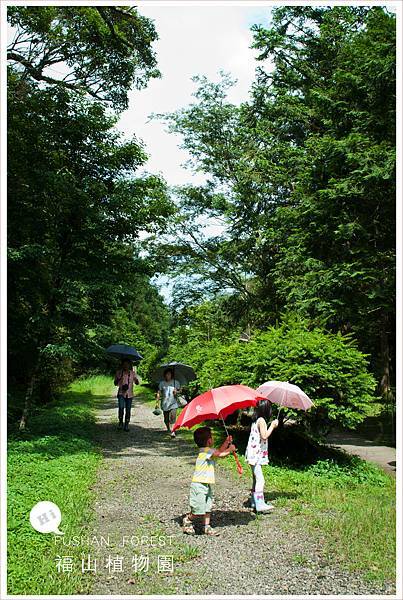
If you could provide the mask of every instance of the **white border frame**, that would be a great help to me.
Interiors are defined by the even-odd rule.
[[[402,479],[401,474],[402,444],[403,340],[402,318],[403,300],[403,284],[402,229],[403,217],[402,202],[397,200],[403,198],[402,176],[403,160],[402,116],[403,90],[402,55],[403,3],[399,0],[270,0],[97,0],[95,4],[109,6],[149,6],[162,7],[185,6],[199,7],[214,6],[227,6],[270,7],[282,5],[371,6],[390,6],[396,11],[397,23],[397,198],[396,206],[397,284],[396,318],[397,322],[396,373],[396,437],[397,465],[396,472],[397,494],[397,595],[377,596],[370,596],[370,598],[403,599],[402,578]],[[1,176],[0,234],[1,252],[0,308],[1,326],[1,394],[0,399],[1,421],[1,445],[0,449],[1,477],[1,509],[0,516],[1,538],[0,554],[1,574],[0,598],[5,600],[34,598],[53,599],[83,598],[97,600],[107,600],[113,599],[132,600],[175,598],[184,598],[180,595],[163,596],[159,595],[35,595],[8,595],[6,589],[6,572],[7,556],[6,519],[7,491],[6,484],[7,436],[7,295],[6,285],[7,279],[6,246],[7,233],[6,176]],[[95,0],[0,0],[1,20],[1,59],[6,56],[7,33],[6,15],[8,6],[44,6],[48,5],[83,6],[94,6]],[[257,600],[268,598],[283,600],[295,598],[320,600],[320,598],[366,600],[369,596],[331,595],[324,596],[314,595],[278,595],[274,596],[262,595],[188,595],[188,599],[213,598],[228,600],[242,597]],[[0,116],[1,120],[1,173],[5,175],[7,166],[6,159],[6,88],[7,60],[1,60]]]

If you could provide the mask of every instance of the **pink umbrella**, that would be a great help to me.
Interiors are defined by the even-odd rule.
[[[309,397],[296,385],[287,382],[275,381],[267,381],[256,390],[259,395],[263,396],[270,401],[277,404],[281,407],[286,407],[296,409],[308,410],[313,404]]]

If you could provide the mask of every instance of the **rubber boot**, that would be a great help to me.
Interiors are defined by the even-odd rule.
[[[124,431],[129,431],[129,422],[126,421],[124,427]]]
[[[252,495],[254,496],[255,510],[257,513],[262,512],[266,512],[270,511],[274,509],[274,506],[270,504],[266,504],[264,500],[264,497],[263,492],[256,492]]]

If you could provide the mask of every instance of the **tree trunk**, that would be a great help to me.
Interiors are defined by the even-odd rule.
[[[36,379],[36,370],[32,376],[29,382],[26,393],[24,403],[24,407],[22,415],[20,420],[19,429],[21,431],[25,430],[29,414],[31,409],[32,403],[33,392],[35,387]]]
[[[391,389],[390,366],[390,352],[388,336],[388,332],[386,327],[386,323],[384,323],[384,326],[381,332],[380,343],[380,351],[381,369],[382,375],[381,379],[379,383],[379,392],[382,397],[386,402],[390,402],[391,398]]]
[[[388,335],[389,333],[387,326],[388,322],[386,318],[382,328],[380,339],[380,355],[382,376],[378,388],[380,394],[385,404],[387,412],[390,414],[390,423],[392,439],[394,443],[396,442],[395,423],[395,399],[391,387],[391,361],[389,341]],[[382,434],[383,436],[383,424],[381,424]]]

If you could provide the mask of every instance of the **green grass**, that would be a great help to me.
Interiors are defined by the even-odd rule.
[[[342,568],[362,572],[366,578],[395,581],[396,513],[396,497],[395,480],[375,465],[339,451],[318,447],[316,451],[317,457],[307,464],[306,456],[301,458],[305,464],[290,464],[281,460],[281,453],[277,448],[276,461],[264,468],[267,498],[274,501],[275,505],[287,509],[283,522],[285,530],[297,527],[309,531],[321,541],[325,554]],[[240,449],[239,454],[245,473],[242,477],[249,477],[249,467],[241,454],[245,444],[245,435],[233,428],[231,432],[237,445]],[[214,433],[215,445],[219,445],[224,437],[223,427],[209,421]],[[237,478],[235,460],[229,458],[219,463],[232,471]],[[193,444],[193,430],[182,429],[180,435]],[[143,389],[143,400],[152,406],[153,401],[151,391]],[[295,557],[295,562],[299,561],[301,557]]]
[[[351,463],[341,468],[336,462],[328,461],[319,462],[311,468],[299,470],[282,466],[267,466],[264,471],[268,496],[276,501],[276,505],[285,507],[289,510],[287,522],[292,527],[295,522],[301,527],[307,526],[311,531],[315,531],[324,540],[324,550],[329,556],[333,555],[337,562],[351,569],[364,572],[367,578],[395,580],[395,488],[393,479],[376,467],[364,462],[358,458],[352,457]]]
[[[263,468],[266,482],[266,495],[269,500],[273,500],[276,506],[285,508],[288,512],[284,519],[285,529],[298,527],[302,530],[307,529],[321,540],[325,554],[341,566],[353,571],[361,571],[367,579],[395,580],[395,548],[396,544],[395,529],[396,510],[395,499],[395,480],[375,465],[354,456],[347,456],[342,453],[335,453],[332,459],[319,459],[313,464],[300,467],[271,464]],[[234,461],[226,460],[223,465],[236,473]],[[241,461],[247,473],[249,468],[242,456]]]
[[[95,480],[96,472],[101,456],[93,440],[95,420],[93,407],[96,397],[107,395],[112,391],[110,377],[98,376],[76,381],[57,401],[38,410],[31,416],[26,433],[20,433],[12,426],[8,446],[8,593],[33,595],[89,593],[87,579],[80,577],[81,555],[86,548],[82,544],[79,548],[56,546],[53,534],[40,534],[32,528],[29,521],[30,510],[38,501],[49,500],[61,507],[62,521],[59,527],[67,537],[75,535],[86,537],[91,523],[93,496],[90,488]],[[77,565],[76,572],[57,574],[55,558],[58,554],[72,556]],[[11,392],[9,402],[13,401]]]

